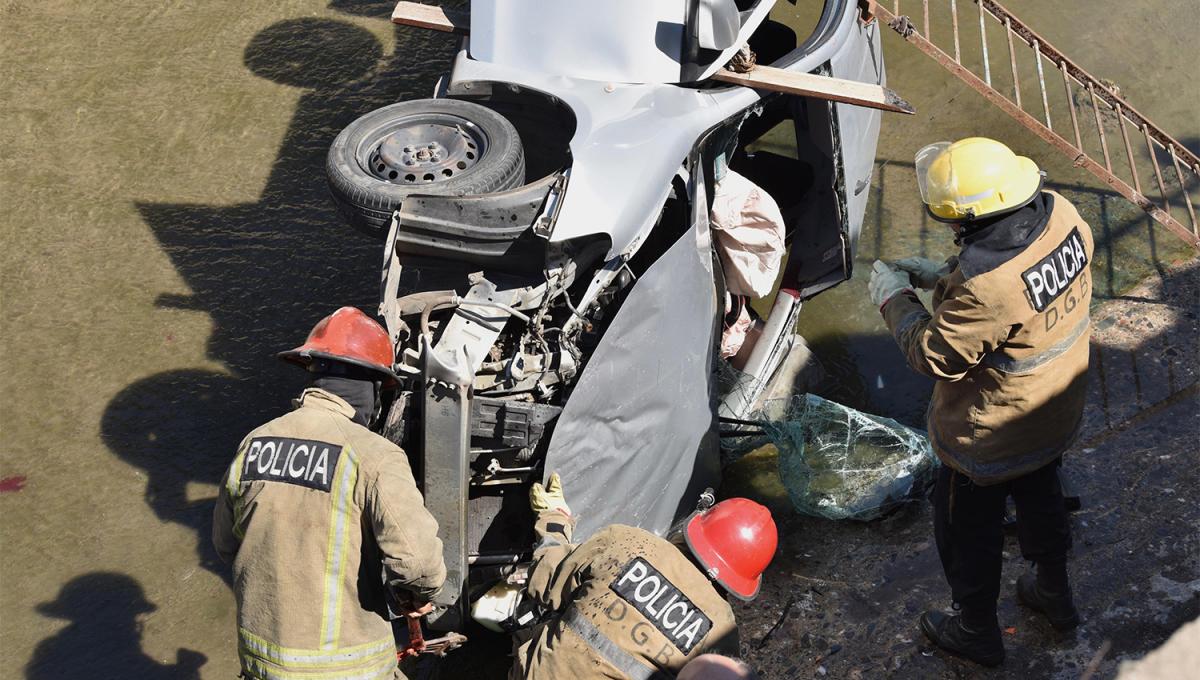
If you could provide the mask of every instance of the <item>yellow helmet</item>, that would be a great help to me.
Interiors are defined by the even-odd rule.
[[[1043,175],[1036,164],[1027,157],[1017,155],[1003,143],[983,137],[972,137],[953,142],[940,142],[928,145],[916,153],[915,166],[921,198],[935,218],[945,221],[963,221],[1013,210],[1027,204],[1037,196],[1041,188]]]

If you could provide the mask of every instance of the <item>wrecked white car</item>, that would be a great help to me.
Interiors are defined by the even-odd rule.
[[[863,24],[854,0],[829,0],[808,37],[768,17],[773,0],[473,1],[469,16],[447,26],[467,36],[433,99],[401,102],[366,114],[346,128],[329,149],[328,170],[333,197],[351,226],[383,239],[381,314],[395,343],[401,385],[388,409],[384,433],[404,447],[444,539],[449,580],[431,622],[438,629],[461,628],[469,600],[528,560],[534,543],[527,486],[552,470],[560,472],[578,520],[577,538],[617,521],[663,534],[720,477],[718,422],[745,415],[777,384],[791,385],[786,366],[802,301],[849,278],[868,193],[880,121],[879,110],[721,83],[711,78],[748,44],[760,65],[880,85],[885,78],[877,23]],[[741,296],[729,295],[721,252],[709,221],[712,201],[729,171],[779,209],[781,251],[761,271],[777,282],[758,319]]]

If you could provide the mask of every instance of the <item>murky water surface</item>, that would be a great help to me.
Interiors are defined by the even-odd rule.
[[[276,364],[271,354],[300,342],[312,322],[342,303],[371,308],[376,296],[377,246],[341,226],[325,194],[323,163],[326,146],[345,124],[369,110],[399,99],[427,96],[453,48],[445,36],[394,27],[386,20],[392,3],[309,0],[91,3],[11,0],[1,3],[0,170],[4,211],[0,217],[0,302],[4,319],[3,438],[0,479],[0,634],[3,677],[234,677],[233,598],[208,543],[208,517],[221,472],[243,432],[286,408],[302,377]],[[1129,207],[888,32],[884,39],[890,84],[919,109],[915,117],[886,116],[855,279],[807,304],[800,326],[847,403],[917,422],[928,387],[905,370],[865,292],[865,275],[875,257],[945,256],[952,247],[946,230],[922,218],[909,161],[926,142],[986,132],[1034,157],[1098,230],[1097,293],[1110,297],[1187,252]],[[1015,0],[1009,4],[1085,66],[1121,84],[1126,95],[1162,125],[1193,144],[1200,132],[1194,105],[1200,94],[1191,73],[1187,1],[1051,3]]]

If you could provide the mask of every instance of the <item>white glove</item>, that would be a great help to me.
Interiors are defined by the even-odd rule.
[[[550,510],[557,510],[569,516],[571,510],[566,503],[560,477],[557,472],[551,474],[544,488],[541,483],[536,482],[531,486],[529,494],[531,507],[535,516]]]
[[[933,288],[938,280],[949,273],[951,269],[949,263],[940,263],[926,258],[916,257],[908,257],[896,261],[892,264],[897,268],[909,273],[912,284],[924,290],[929,290]]]
[[[894,296],[903,291],[912,289],[907,272],[900,271],[877,259],[872,266],[872,272],[868,286],[868,290],[872,301],[877,307],[881,308]]]

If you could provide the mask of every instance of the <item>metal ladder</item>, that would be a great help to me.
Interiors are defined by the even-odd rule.
[[[1069,157],[1076,167],[1085,168],[1191,246],[1200,249],[1200,230],[1190,194],[1200,183],[1200,159],[1123,99],[1118,88],[1087,73],[995,0],[971,0],[977,7],[980,50],[964,55],[960,33],[958,0],[948,0],[953,55],[931,41],[930,1],[920,1],[920,26],[901,12],[900,1],[859,0],[864,23],[879,18],[904,38],[1025,127]],[[988,24],[1003,33],[1007,46],[1012,98],[1005,95],[993,85],[993,74],[997,80],[1009,80],[1002,68],[994,75],[989,59]],[[1022,108],[1020,56],[1033,63],[1040,96],[1041,119]],[[1047,85],[1047,70],[1060,72],[1071,126],[1059,121],[1059,133],[1052,125],[1050,103]],[[1124,149],[1126,168],[1115,169],[1106,130],[1113,135],[1118,129]],[[1153,176],[1158,192],[1154,199],[1144,190],[1135,156],[1153,168]],[[1096,131],[1081,128],[1079,110],[1090,108]],[[1145,151],[1135,150],[1129,127],[1144,138]],[[1099,146],[1103,163],[1088,153]],[[1055,114],[1060,121],[1065,121],[1062,111]],[[1168,157],[1170,164],[1164,174],[1163,167]],[[1189,229],[1180,218],[1189,220]]]

